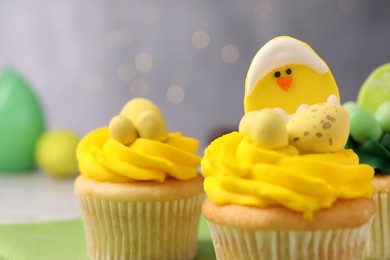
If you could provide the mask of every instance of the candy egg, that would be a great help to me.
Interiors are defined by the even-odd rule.
[[[129,119],[135,124],[137,122],[138,116],[142,113],[146,111],[153,111],[158,114],[159,114],[159,117],[163,117],[163,116],[158,107],[148,100],[143,98],[134,98],[125,104],[120,113],[121,115],[125,116]]]
[[[136,123],[136,128],[140,137],[157,141],[165,141],[168,137],[168,130],[163,118],[161,114],[155,111],[150,110],[142,113],[138,116]]]
[[[132,143],[137,137],[137,132],[133,123],[126,117],[121,115],[117,115],[112,118],[109,124],[109,136],[114,139],[121,143],[126,145]]]
[[[359,106],[356,102],[350,101],[349,101],[345,103],[344,102],[343,106],[345,110],[349,113],[349,111],[353,109],[357,106]]]
[[[251,135],[253,140],[256,145],[269,149],[278,149],[284,147],[288,145],[288,137],[284,120],[275,110],[268,108],[256,111],[256,113],[250,117],[252,117],[251,130]]]
[[[239,124],[239,132],[244,135],[250,135],[251,133],[251,129],[253,118],[258,111],[252,111],[247,113],[242,117],[242,118]]]
[[[9,69],[1,73],[0,78],[0,172],[4,172],[8,173],[13,172],[26,171],[34,169],[36,162],[34,156],[34,150],[38,139],[45,129],[45,124],[43,110],[39,101],[33,90],[23,78],[15,71]]]
[[[35,152],[37,163],[44,172],[49,175],[54,177],[58,177],[62,178],[74,176],[77,172],[77,163],[75,151],[79,141],[78,135],[72,131],[68,130],[56,130],[44,133],[38,140]]]
[[[347,141],[349,134],[349,124],[348,113],[342,106],[331,103],[322,103],[313,105],[306,109],[300,111],[288,122],[286,126],[289,137],[290,144],[294,145],[301,153],[314,153],[335,152],[343,149]]]
[[[374,116],[379,123],[383,131],[390,131],[390,102],[388,101],[383,103],[376,109]]]
[[[153,140],[158,141],[165,141],[168,137],[168,129],[163,116],[161,112],[158,107],[154,105],[151,101],[143,98],[136,98],[129,101],[122,109],[119,115],[126,117],[133,123],[135,127],[139,137]],[[122,132],[117,134],[123,134]]]
[[[350,133],[353,139],[358,142],[362,143],[370,139],[377,141],[379,140],[382,134],[382,130],[380,125],[373,115],[370,112],[359,106],[357,106],[349,111],[350,127]]]

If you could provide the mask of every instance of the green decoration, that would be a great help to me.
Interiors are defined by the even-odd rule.
[[[383,131],[390,131],[390,101],[388,101],[383,103],[376,109],[376,110],[374,115],[377,120],[379,123]],[[389,82],[390,84],[390,81]]]
[[[357,100],[358,104],[362,107],[373,113],[374,113],[379,106],[383,103],[390,100],[390,63],[382,65],[374,70],[368,77],[363,84],[360,90]]]
[[[382,129],[380,125],[373,115],[373,114],[361,107],[355,106],[348,111],[350,122],[350,134],[354,139],[360,143],[364,142],[371,139],[379,140],[382,134]]]
[[[350,113],[350,111],[354,109],[354,108],[358,106],[358,104],[357,103],[352,101],[347,101],[349,102],[345,102],[343,105],[344,109],[349,113]]]
[[[24,79],[15,71],[11,69],[7,69],[0,74],[0,165],[0,172],[6,173],[15,172],[28,171],[34,169],[35,165],[34,152],[37,140],[44,130],[44,117],[41,106],[35,94]]]
[[[388,142],[388,138],[390,137],[390,133],[385,133],[382,138],[381,143],[373,140],[369,140],[361,144],[357,142],[350,136],[350,137],[347,143],[346,148],[351,149],[359,156],[360,163],[369,165],[374,168],[376,173],[381,174],[390,174],[390,150],[383,145],[384,136],[386,139],[385,143]]]
[[[384,146],[385,150],[386,148],[389,152],[390,150],[390,132],[385,132],[382,136],[381,141],[380,139],[380,143]]]

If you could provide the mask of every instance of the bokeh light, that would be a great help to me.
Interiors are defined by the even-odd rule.
[[[125,38],[123,32],[122,32],[118,30],[113,30],[115,31],[110,31],[110,32],[106,34],[105,40],[106,46],[112,49],[116,49],[121,47],[123,46],[125,42]]]
[[[256,1],[255,10],[255,14],[257,18],[261,20],[265,20],[271,18],[273,13],[273,6],[271,1],[269,0],[261,0],[257,2]]]
[[[135,59],[135,65],[138,70],[142,72],[144,72],[148,71],[152,68],[153,64],[153,60],[151,56],[149,54],[145,53],[141,53],[137,55]]]
[[[206,48],[209,44],[210,40],[209,35],[207,32],[203,31],[197,31],[193,33],[191,41],[193,46],[198,49],[202,49]]]
[[[167,91],[167,97],[168,101],[175,104],[179,104],[179,103],[183,102],[185,96],[185,92],[183,88],[181,86],[175,85],[173,85],[169,87]]]
[[[137,79],[132,82],[130,86],[130,92],[132,96],[137,97],[144,97],[148,94],[149,90],[149,86],[147,82],[141,79]]]
[[[118,78],[122,81],[126,82],[130,81],[134,79],[136,75],[136,69],[134,65],[130,63],[124,63],[118,66],[117,72]]]
[[[149,6],[143,11],[142,16],[142,17],[145,23],[150,24],[155,24],[159,22],[160,20],[161,14],[159,8],[158,8],[155,6]]]
[[[222,59],[227,63],[232,63],[236,62],[239,58],[239,49],[234,45],[230,44],[228,45],[227,45],[222,48],[221,55]]]

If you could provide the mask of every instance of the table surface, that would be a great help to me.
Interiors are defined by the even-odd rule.
[[[40,260],[51,259],[64,259],[87,260],[86,249],[80,211],[77,200],[73,192],[73,183],[75,178],[61,180],[50,177],[39,171],[20,174],[0,174],[0,259]],[[201,218],[198,236],[198,251],[195,260],[206,259],[216,259],[210,235],[205,220]]]
[[[0,224],[23,223],[27,223],[51,221],[80,218],[81,214],[79,209],[77,200],[73,192],[73,186],[74,178],[66,179],[56,179],[37,170],[32,172],[20,173],[0,173]]]

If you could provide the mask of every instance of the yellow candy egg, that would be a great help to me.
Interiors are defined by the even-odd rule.
[[[139,116],[139,115],[146,111],[153,111],[158,114],[159,114],[159,116],[163,117],[161,112],[160,112],[159,108],[150,101],[146,99],[142,98],[134,98],[125,104],[120,113],[122,115],[126,117],[131,120],[135,125],[137,121]]]
[[[254,115],[259,111],[251,111],[247,113],[242,117],[242,118],[239,124],[239,132],[244,135],[250,135],[251,133],[251,128]]]
[[[136,123],[136,127],[138,131],[139,137],[163,142],[164,140],[165,142],[168,137],[168,129],[164,120],[164,119],[161,114],[155,111],[150,110],[142,113],[138,116]]]
[[[306,109],[300,111],[286,124],[290,144],[295,146],[301,153],[314,153],[335,152],[343,149],[347,141],[349,135],[350,123],[347,111],[342,106],[331,103],[322,103],[313,105]]]
[[[284,120],[275,110],[268,108],[255,112],[257,113],[252,116],[251,135],[253,140],[256,145],[269,149],[278,149],[284,147],[288,145],[288,137]]]
[[[132,143],[137,137],[137,132],[133,123],[126,117],[122,115],[118,115],[113,117],[110,121],[109,126],[109,136],[114,139],[121,143],[126,145]]]
[[[68,130],[53,130],[45,133],[41,135],[36,145],[35,153],[36,159],[38,166],[42,169],[44,173],[54,177],[65,178],[74,176],[77,172],[77,163],[75,151],[79,141],[79,136],[72,131]]]

